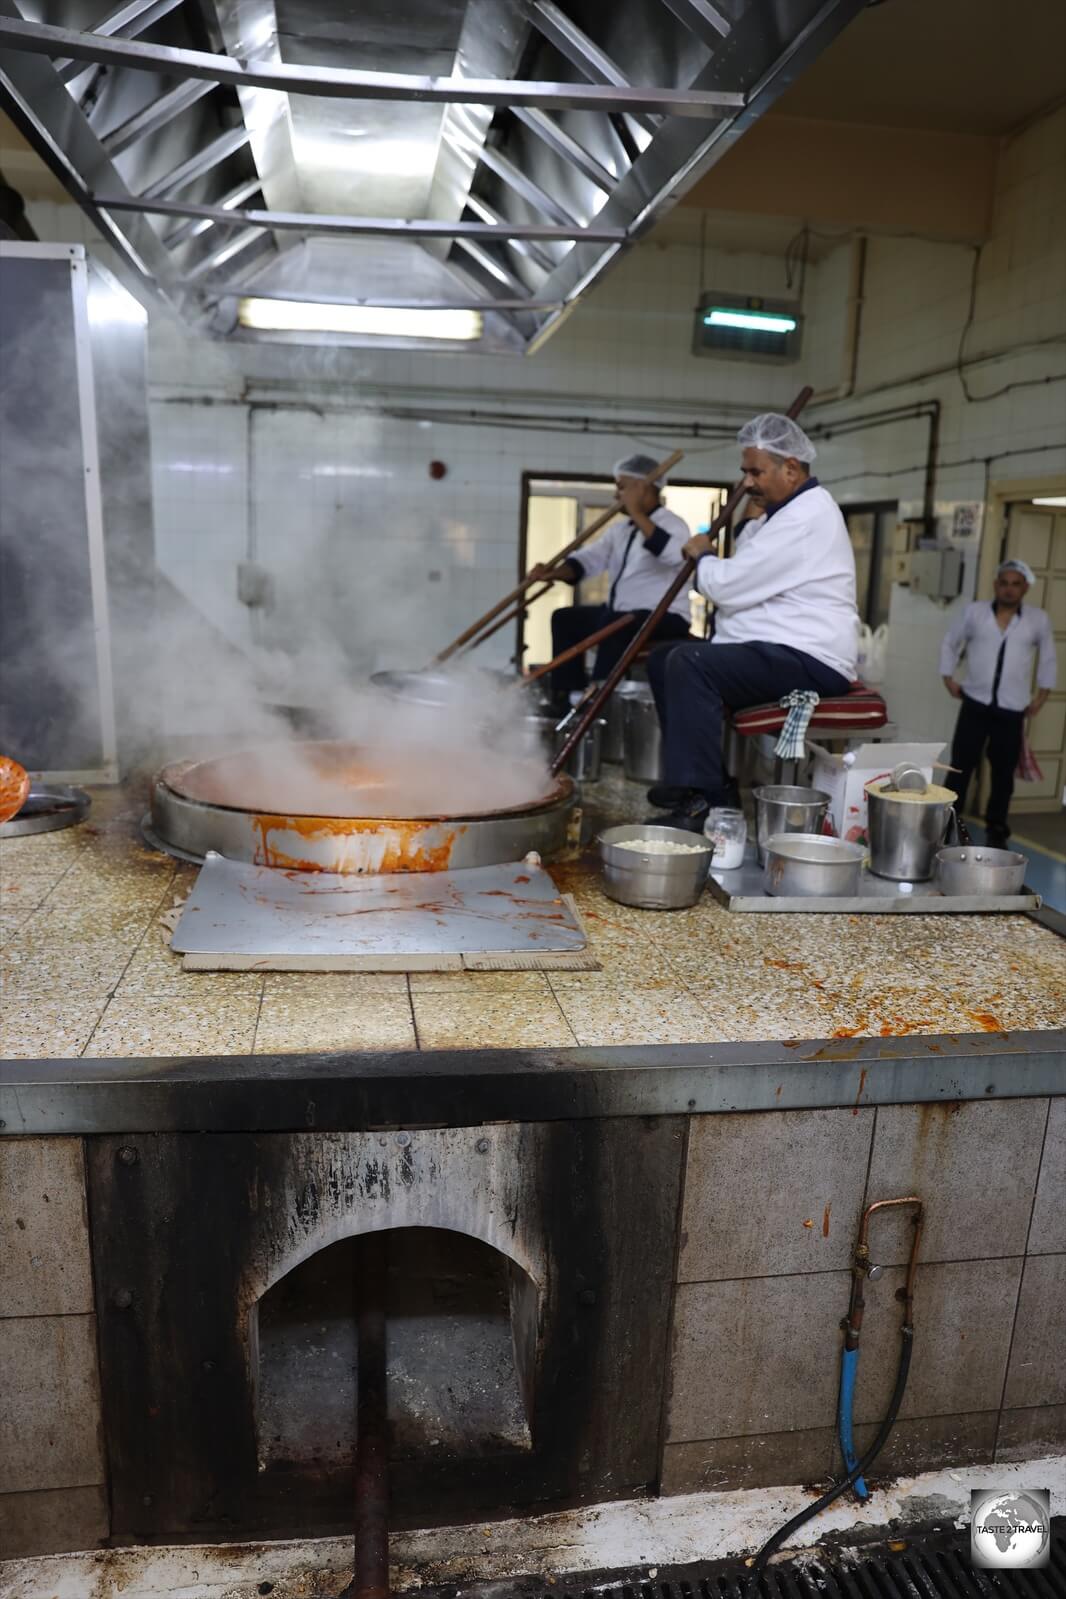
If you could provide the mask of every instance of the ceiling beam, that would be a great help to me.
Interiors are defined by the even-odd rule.
[[[214,91],[217,86],[207,81],[190,80],[179,85],[170,92],[152,100],[101,140],[103,147],[113,159],[136,143],[163,127],[198,101]]]
[[[560,301],[522,298],[505,298],[485,299],[474,296],[445,299],[405,299],[386,296],[364,298],[294,289],[269,289],[241,280],[221,284],[203,283],[194,278],[187,277],[169,282],[167,287],[174,291],[189,290],[216,299],[247,297],[282,301],[380,309],[421,310],[472,310],[501,313],[553,311],[559,309]]]
[[[619,90],[632,90],[631,81],[609,55],[598,46],[551,0],[535,0],[530,9],[530,19],[543,35],[592,83],[612,87]],[[648,115],[636,115],[632,119],[646,132],[654,135],[656,123]],[[610,107],[605,109],[629,110],[629,107]]]
[[[212,140],[179,165],[147,187],[140,197],[144,200],[167,199],[187,183],[203,175],[247,145],[251,136],[243,124],[237,128],[231,129]]]
[[[712,48],[718,47],[731,31],[731,24],[709,0],[663,0],[664,4],[684,25],[691,32]]]
[[[183,0],[133,0],[127,4],[121,5],[106,16],[91,32],[95,35],[102,38],[112,37],[136,38],[181,4]],[[86,70],[84,62],[61,57],[53,63],[64,84],[71,82]]]
[[[87,61],[181,77],[202,78],[240,88],[259,87],[284,92],[333,98],[506,106],[529,105],[544,109],[569,109],[671,115],[715,122],[725,110],[742,110],[746,97],[736,92],[510,80],[435,77],[274,63],[244,66],[225,55],[119,40],[0,15],[0,47],[56,57],[63,55]]]
[[[137,212],[204,220],[220,226],[244,226],[325,234],[448,239],[463,237],[490,241],[535,240],[566,242],[581,239],[609,242],[625,240],[625,229],[588,227],[575,223],[563,227],[551,224],[511,224],[502,219],[497,222],[410,220],[395,218],[366,218],[306,213],[289,213],[266,210],[179,202],[149,198],[94,195],[94,203],[103,211]]]
[[[534,108],[514,106],[513,115],[564,160],[605,193],[611,193],[618,179],[550,116]]]

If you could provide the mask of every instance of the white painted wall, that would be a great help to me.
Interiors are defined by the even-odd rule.
[[[276,574],[279,610],[261,623],[260,642],[285,642],[295,628],[330,628],[359,665],[418,662],[511,586],[516,569],[521,472],[602,472],[623,448],[685,446],[685,423],[736,425],[746,412],[786,405],[803,381],[825,389],[840,379],[850,248],[844,241],[807,271],[805,355],[795,368],[696,358],[690,354],[692,312],[701,283],[698,249],[651,240],[632,252],[533,359],[232,346],[193,337],[161,314],[151,321],[152,436],[159,565],[227,637],[246,646],[253,638],[250,614],[236,599],[236,564],[252,554]],[[966,381],[977,400],[967,400],[954,367],[968,314],[974,255],[970,248],[909,238],[870,239],[855,393],[807,413],[811,423],[829,424],[932,397],[942,402],[939,506],[984,499],[986,479],[1066,472],[1066,383],[1042,381],[1064,370],[1062,285],[1066,280],[1066,210],[1062,207],[1066,111],[1060,109],[1004,145],[991,235],[979,258],[973,321],[966,336]],[[823,443],[818,472],[841,500],[898,499],[907,515],[921,509],[925,424],[910,418]],[[896,588],[887,688],[892,715],[913,736],[947,735],[953,716],[936,674],[936,649],[948,619],[940,606]],[[772,295],[787,293],[782,257],[716,250],[712,215],[703,285]],[[705,481],[733,476],[735,449],[696,440],[680,471]],[[43,238],[84,238],[88,224],[70,207],[34,206],[30,216]],[[551,426],[488,427],[485,418],[536,412]],[[510,641],[502,632],[484,652],[486,662],[507,658]],[[432,420],[441,409],[483,412],[482,419]],[[449,466],[441,483],[427,476],[432,458]],[[285,407],[250,413],[249,398]]]

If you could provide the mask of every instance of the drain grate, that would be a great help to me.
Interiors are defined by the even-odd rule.
[[[1038,1571],[989,1571],[970,1565],[968,1529],[911,1533],[894,1540],[847,1547],[820,1547],[815,1556],[809,1554],[771,1566],[757,1582],[740,1560],[658,1569],[652,1579],[646,1569],[561,1576],[546,1586],[544,1578],[446,1587],[424,1591],[423,1599],[434,1593],[440,1599],[1066,1599],[1066,1520],[1053,1522],[1050,1564]]]

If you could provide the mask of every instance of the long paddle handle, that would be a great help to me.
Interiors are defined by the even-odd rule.
[[[620,500],[616,500],[565,547],[554,555],[549,562],[527,574],[516,587],[454,640],[434,658],[434,664],[441,664],[481,633],[484,628],[523,595],[528,587],[564,561],[618,514],[623,508]],[[683,452],[675,451],[640,480],[645,484],[657,481],[683,458]]]
[[[634,621],[633,613],[625,613],[577,643],[564,650],[552,660],[529,673],[524,680],[528,684],[534,682],[543,676],[577,657]]]
[[[570,735],[552,759],[550,768],[553,775],[558,773],[600,712],[635,657],[654,632],[675,599],[691,581],[698,564],[696,560],[687,560],[676,577],[630,643],[594,698],[590,700]],[[708,536],[712,537],[727,524],[737,506],[747,494],[742,478],[733,488],[717,516],[712,521]],[[800,414],[813,393],[812,387],[803,387],[785,415],[794,419]]]

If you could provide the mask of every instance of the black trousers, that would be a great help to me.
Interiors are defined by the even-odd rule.
[[[552,651],[553,657],[609,623],[620,613],[604,605],[576,606],[558,608],[552,615]],[[646,610],[633,613],[633,623],[618,630],[597,647],[592,677],[600,682],[609,674],[650,613]],[[585,657],[579,654],[573,660],[554,670],[551,675],[552,693],[559,696],[582,691],[587,685]],[[655,641],[682,639],[689,635],[688,619],[669,611],[662,619],[652,636]]]
[[[958,796],[960,811],[964,806],[967,792],[983,754],[987,754],[990,773],[990,788],[985,822],[991,830],[1009,835],[1008,813],[1024,730],[1024,713],[986,705],[963,696],[952,744],[951,765],[959,770],[949,775],[947,784]]]
[[[662,648],[649,656],[648,671],[663,733],[663,781],[667,786],[698,789],[718,804],[728,779],[723,764],[722,737],[725,712],[778,700],[793,689],[815,690],[822,698],[848,693],[848,679],[821,661],[792,647],[768,643],[722,644],[691,642]]]

